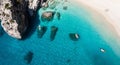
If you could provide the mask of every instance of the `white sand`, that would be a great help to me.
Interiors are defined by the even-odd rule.
[[[86,5],[94,9],[103,15],[108,21],[108,22],[112,24],[116,30],[119,36],[120,36],[120,0],[75,0],[77,1],[84,4],[85,5]]]
[[[110,45],[115,53],[119,56],[120,56],[120,52],[119,49],[120,49],[120,44],[119,43],[120,43],[120,0],[74,0],[75,3],[77,3],[87,8],[88,11],[89,10],[94,16],[93,16],[95,19],[98,19],[100,21],[101,20],[101,22],[97,22],[98,24],[105,26],[105,27],[103,27],[101,26],[101,28],[103,28],[103,32],[104,30],[109,31],[103,34],[102,36],[105,38],[108,37],[107,41],[106,42],[110,43],[108,45]],[[102,20],[101,19],[105,19],[105,21]],[[111,34],[113,38],[111,38]],[[115,42],[112,41],[115,40]],[[105,27],[107,27],[106,29]],[[112,34],[114,34],[113,36]],[[108,51],[106,50],[106,52]],[[103,24],[104,21],[104,24]],[[104,25],[107,25],[107,26]],[[96,12],[98,12],[96,13]],[[100,18],[100,17],[102,17]],[[107,29],[109,29],[107,30]],[[100,16],[99,16],[100,15]],[[117,33],[117,34],[116,34]]]

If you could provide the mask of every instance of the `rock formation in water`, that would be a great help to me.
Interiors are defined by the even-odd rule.
[[[36,11],[40,5],[42,5],[43,1],[44,0],[28,0],[29,5],[28,6],[28,10],[31,16],[33,16]],[[41,1],[41,4],[40,3]]]
[[[41,26],[39,25],[37,29],[37,32],[38,36],[37,34],[38,38],[42,38],[45,33],[47,30],[47,26]]]
[[[52,41],[53,41],[55,37],[58,30],[58,27],[54,26],[51,27],[50,39]]]
[[[45,11],[47,12],[43,12],[41,17],[42,21],[52,21],[54,17],[55,12],[51,11]]]
[[[67,6],[63,6],[63,10],[67,10]]]
[[[80,36],[78,35],[80,34],[74,33],[69,33],[69,36],[71,40],[76,41],[78,40]]]
[[[36,11],[40,2],[40,0],[0,0],[0,20],[2,21],[1,24],[1,25],[6,33],[9,33],[7,34],[15,38],[20,39],[21,39],[26,30],[28,26],[29,19],[29,15],[33,16],[34,12],[35,11]]]
[[[24,57],[24,60],[28,63],[26,64],[30,64],[33,58],[33,52],[29,51]]]
[[[56,12],[56,17],[57,15],[58,20],[60,20],[61,16],[60,12]]]

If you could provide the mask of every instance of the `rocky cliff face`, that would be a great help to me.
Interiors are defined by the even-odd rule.
[[[35,10],[36,11],[40,4],[41,0],[28,0],[29,5],[28,6],[28,11],[30,15],[30,16],[34,15]]]
[[[20,39],[21,39],[26,30],[28,26],[29,18],[29,14],[32,16],[33,14],[33,10],[34,12],[37,8],[39,4],[40,0],[27,0],[29,1],[25,0],[0,0],[0,18],[2,22],[1,23],[2,26],[6,33],[9,33],[7,34],[15,38]],[[29,13],[28,12],[29,10]]]

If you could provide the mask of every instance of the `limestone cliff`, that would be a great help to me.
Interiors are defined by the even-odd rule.
[[[31,17],[33,15],[33,11],[37,11],[36,10],[39,4],[40,0],[0,0],[0,20],[2,21],[1,24],[1,25],[6,33],[9,33],[7,34],[15,38],[20,39],[21,39],[26,30],[28,26],[28,21],[29,23],[28,19],[29,21],[28,17],[30,13]],[[31,12],[28,13],[28,11],[30,11],[31,9]]]

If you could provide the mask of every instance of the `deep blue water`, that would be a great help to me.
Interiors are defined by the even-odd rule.
[[[89,12],[85,11],[83,8],[74,6],[68,7],[68,9],[67,10],[63,10],[61,5],[60,7],[58,6],[59,9],[54,9],[58,12],[60,12],[61,16],[60,20],[57,19],[56,16],[54,18],[52,22],[46,23],[41,21],[41,14],[43,11],[42,9],[38,10],[37,14],[33,21],[32,21],[33,23],[30,28],[31,29],[30,32],[28,30],[28,35],[26,39],[22,40],[17,40],[9,36],[3,31],[2,30],[0,26],[0,30],[4,34],[0,35],[0,65],[27,65],[27,64],[24,59],[24,57],[28,51],[30,51],[34,53],[33,58],[30,64],[31,65],[120,65],[120,58],[116,55],[112,49],[108,44],[105,39],[103,39],[101,35],[99,33],[89,22],[90,20],[88,19],[90,15]],[[39,25],[44,25],[48,28],[46,32],[42,38],[38,38],[37,35],[37,26]],[[51,26],[56,26],[58,27],[58,31],[56,36],[55,37],[54,41],[50,41],[50,30]],[[80,35],[80,39],[77,41],[72,41],[69,37],[69,33],[77,33]],[[101,52],[100,49],[101,48],[105,49],[106,52],[104,53]],[[51,9],[46,9],[49,10]]]

